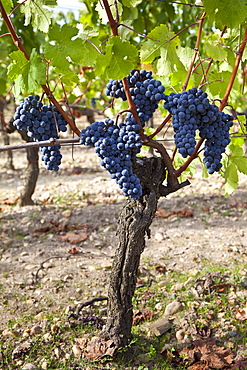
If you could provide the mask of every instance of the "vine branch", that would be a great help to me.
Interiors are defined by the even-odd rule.
[[[247,41],[247,27],[246,29],[243,38],[238,51],[230,80],[228,85],[224,96],[221,102],[219,109],[222,110],[223,110],[228,103],[228,99],[234,83],[236,76],[242,57]]]

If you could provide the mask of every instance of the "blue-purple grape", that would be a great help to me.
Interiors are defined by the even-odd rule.
[[[222,155],[225,151],[226,146],[230,143],[229,132],[230,127],[233,125],[233,117],[218,110],[218,107],[210,103],[206,93],[196,87],[178,94],[173,93],[165,96],[165,101],[164,108],[168,110],[172,115],[172,123],[175,134],[174,136],[175,144],[180,154],[185,158],[193,154],[196,143],[195,136],[198,129],[199,131],[199,136],[206,139],[204,151],[204,162],[209,174],[219,171],[222,166],[221,161]]]
[[[35,141],[45,141],[51,138],[59,138],[59,132],[65,132],[67,129],[67,123],[61,114],[57,110],[55,106],[51,105],[43,105],[40,99],[39,95],[30,95],[24,99],[16,110],[13,123],[18,129],[27,131],[27,135]],[[41,158],[45,165],[45,169],[58,171],[62,156],[60,152],[60,146],[54,146],[52,147],[40,147],[41,154]],[[51,155],[52,150],[55,154]]]

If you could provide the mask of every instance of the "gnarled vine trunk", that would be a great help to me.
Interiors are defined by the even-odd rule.
[[[26,155],[28,164],[27,168],[25,172],[25,182],[24,187],[21,193],[19,201],[19,205],[22,206],[30,205],[34,204],[34,201],[32,200],[32,196],[35,190],[35,189],[39,174],[39,148],[37,147],[28,147],[30,148],[26,148]],[[23,140],[27,142],[33,141],[32,138],[28,137],[26,133],[26,131],[19,131]]]
[[[166,176],[166,170],[164,162],[161,158],[154,157],[150,158],[142,158],[138,159],[134,166],[134,171],[140,180],[143,188],[143,198],[139,201],[129,198],[123,208],[119,216],[117,233],[118,237],[118,244],[111,272],[108,296],[108,317],[106,326],[102,334],[103,338],[112,339],[117,347],[128,345],[131,339],[132,315],[133,317],[132,306],[132,300],[136,285],[137,274],[141,255],[145,246],[145,237],[150,235],[150,226],[155,215],[157,207],[157,203],[160,196],[160,188]]]
[[[20,198],[18,204],[21,206],[31,205],[34,204],[32,197],[33,193],[34,193],[39,174],[39,147],[30,147],[26,149],[26,153],[28,164],[25,174],[25,181],[23,189],[21,193]],[[34,140],[28,136],[26,131],[18,130],[19,133],[24,141],[28,142],[32,142]],[[15,132],[16,128],[13,124],[13,117],[8,123],[7,128],[7,132],[10,133]]]

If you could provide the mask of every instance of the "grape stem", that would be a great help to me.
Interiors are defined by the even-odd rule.
[[[195,45],[194,52],[189,69],[187,75],[185,82],[182,88],[182,91],[185,91],[187,88],[189,80],[191,76],[194,65],[195,62],[198,55],[200,43],[201,39],[203,22],[206,15],[206,13],[204,12],[198,22],[199,26],[196,43]]]
[[[114,36],[118,36],[118,22],[115,21],[112,14],[109,4],[107,0],[102,0],[103,2],[104,7],[107,14],[108,19],[109,21],[109,25],[112,31],[113,35]]]
[[[3,5],[1,1],[0,2],[0,9],[2,16],[7,28],[9,31],[12,38],[13,42],[17,48],[19,50],[22,52],[27,60],[30,61],[30,57],[23,45],[19,36],[18,36],[10,19],[10,16],[8,16]],[[53,95],[51,91],[47,85],[41,85],[41,86],[43,90],[46,94],[50,101],[54,104],[58,111],[63,117],[70,126],[73,131],[79,136],[80,136],[80,131],[73,122],[64,111]]]
[[[200,138],[200,140],[198,141],[193,154],[189,157],[186,161],[179,169],[174,172],[176,172],[176,176],[179,177],[187,168],[194,159],[197,158],[198,154],[198,152],[201,146],[205,139],[204,138]]]
[[[127,79],[125,76],[122,80],[125,92],[129,106],[129,110],[132,114],[138,125],[140,126],[139,133],[142,139],[142,140],[146,140],[146,136],[144,132],[143,128],[140,122],[140,120],[137,113],[136,107],[134,103],[131,95],[130,92]]]

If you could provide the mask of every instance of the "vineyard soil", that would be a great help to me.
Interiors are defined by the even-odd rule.
[[[21,326],[23,331],[33,325],[29,323],[27,317],[35,317],[37,322],[52,312],[62,320],[82,302],[98,297],[107,295],[107,283],[116,242],[116,224],[119,211],[123,205],[124,198],[116,185],[100,167],[92,148],[74,146],[73,155],[71,147],[63,148],[64,159],[60,172],[54,173],[45,170],[40,163],[41,171],[34,196],[35,205],[19,208],[16,203],[23,181],[26,166],[25,151],[13,152],[15,171],[4,169],[5,157],[1,154],[0,188],[0,311],[4,313],[0,317],[0,332],[5,333],[11,322],[26,317]],[[199,273],[216,271],[214,266],[225,271],[225,275],[234,271],[244,282],[247,275],[246,252],[247,248],[247,211],[246,190],[247,180],[243,178],[237,191],[228,198],[224,198],[221,179],[215,174],[208,179],[200,180],[200,174],[196,174],[190,181],[191,185],[159,201],[157,215],[151,227],[151,238],[147,240],[146,248],[142,256],[140,268],[140,282],[148,285],[150,278],[162,288],[162,280],[175,287],[173,293],[168,296],[168,303],[180,297],[176,276],[190,277],[190,285],[194,284]],[[216,330],[216,335],[221,336],[221,330],[225,325],[223,321]],[[159,308],[156,314],[161,316],[166,306]],[[232,309],[233,317],[241,304]],[[103,302],[101,314],[106,315]],[[243,298],[247,295],[243,289]]]

